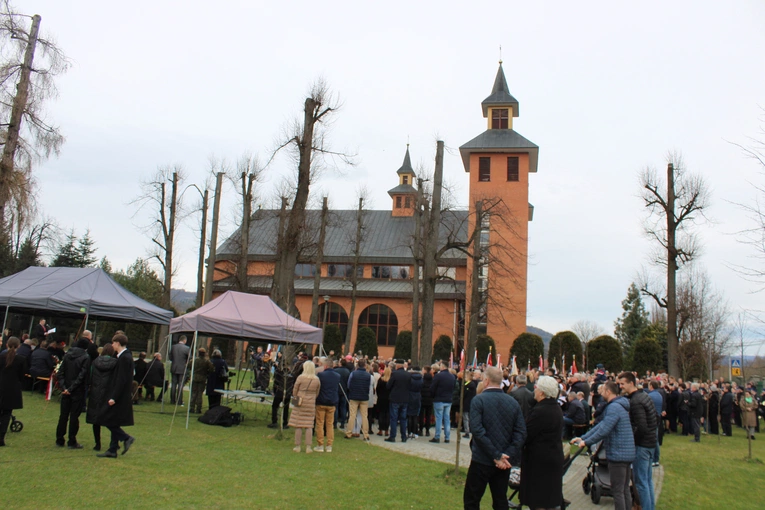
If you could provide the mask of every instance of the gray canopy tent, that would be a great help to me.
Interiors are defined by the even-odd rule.
[[[170,320],[170,333],[193,333],[191,378],[193,379],[197,349],[197,341],[199,333],[232,337],[241,340],[256,340],[280,344],[290,343],[320,345],[323,340],[323,330],[307,324],[289,315],[282,310],[267,296],[243,293],[234,291],[228,291],[194,311]],[[188,428],[191,406],[188,406],[186,428]]]
[[[10,309],[25,313],[45,312],[54,315],[68,317],[85,317],[85,329],[90,318],[116,319],[122,321],[165,325],[169,323],[173,316],[173,312],[158,307],[138,297],[125,289],[113,280],[106,272],[99,268],[41,267],[29,267],[19,273],[0,279],[0,306],[5,306],[4,331]]]

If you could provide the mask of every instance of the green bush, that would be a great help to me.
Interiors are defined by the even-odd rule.
[[[554,362],[558,370],[562,369],[562,362],[565,355],[566,370],[568,370],[576,355],[577,365],[577,369],[583,370],[582,359],[582,344],[577,335],[570,331],[563,331],[555,334],[550,341],[548,355],[548,366],[552,367]]]
[[[411,354],[412,340],[412,331],[400,331],[397,336],[395,345],[394,354],[394,359],[413,359]]]
[[[373,330],[367,327],[359,329],[355,346],[353,352],[360,352],[364,355],[371,357],[378,355],[378,346],[376,336]]]
[[[324,332],[323,345],[324,350],[328,355],[331,351],[335,351],[335,356],[339,358],[343,356],[343,346],[344,340],[342,336],[340,328],[334,324],[328,324],[325,328]]]
[[[538,366],[539,362],[539,357],[544,355],[544,343],[542,338],[538,335],[527,332],[523,332],[515,340],[510,350],[510,356],[507,360],[507,365],[511,366],[512,360],[512,356],[516,356],[516,360],[519,370],[527,368],[530,361],[532,367]]]
[[[622,371],[623,366],[622,349],[619,341],[612,337],[607,335],[602,335],[590,341],[587,347],[587,364],[593,371],[598,364],[603,364],[606,370],[617,373]]]
[[[448,362],[449,359],[452,352],[452,340],[450,336],[444,335],[440,335],[434,344],[433,351],[432,362],[441,361]]]
[[[641,334],[633,345],[631,368],[635,372],[640,376],[648,372],[658,372],[662,364],[662,351],[661,347],[657,341],[649,335]]]
[[[478,358],[477,360],[479,364],[486,363],[489,354],[491,351],[491,361],[493,366],[496,366],[496,344],[492,337],[488,335],[478,335],[476,343],[476,348],[478,352]]]

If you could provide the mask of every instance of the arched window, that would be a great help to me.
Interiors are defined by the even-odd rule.
[[[323,328],[324,326],[325,314],[327,314],[327,325],[335,325],[339,327],[343,340],[345,339],[347,333],[348,323],[348,315],[342,306],[333,302],[326,302],[319,305],[318,327]],[[329,307],[327,312],[327,306]]]
[[[359,317],[357,331],[364,327],[368,327],[374,331],[376,336],[378,345],[383,345],[394,346],[398,331],[398,324],[397,317],[393,310],[387,306],[382,304],[374,304],[363,310]]]

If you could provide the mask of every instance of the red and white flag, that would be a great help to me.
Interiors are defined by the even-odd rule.
[[[492,359],[491,348],[490,346],[490,351],[487,356],[486,366],[492,366]]]
[[[464,372],[465,368],[465,352],[463,348],[460,355],[460,371]]]
[[[539,357],[539,370],[540,372],[544,372],[544,366],[543,357],[541,354]]]
[[[575,359],[575,355],[573,355],[573,360],[571,368],[571,373],[574,374],[578,372],[576,365]]]
[[[56,374],[52,373],[49,378],[49,379],[46,391],[46,401],[50,401],[52,397],[55,383],[54,382],[55,375]]]
[[[512,359],[511,371],[510,375],[518,375],[518,370],[516,362],[516,356],[513,356]]]
[[[498,352],[497,357],[497,366],[501,369],[502,369],[501,358],[501,356]]]

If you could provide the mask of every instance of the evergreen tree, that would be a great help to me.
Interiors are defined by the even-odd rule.
[[[7,230],[0,224],[0,277],[4,277],[13,274],[15,269],[15,262],[10,238],[7,233]]]
[[[412,332],[407,330],[408,331],[400,331],[397,336],[394,353],[394,358],[399,359],[409,359],[411,355]]]
[[[325,326],[323,342],[323,348],[328,355],[332,350],[339,359],[343,354],[342,350],[343,348],[343,336],[339,327],[334,324],[329,324]]]
[[[621,317],[615,321],[615,336],[621,345],[624,358],[628,361],[632,352],[633,346],[640,334],[649,324],[648,313],[645,309],[639,290],[635,283],[632,283],[628,290],[627,296],[622,302],[622,306],[623,312]]]
[[[642,376],[647,372],[658,372],[661,367],[662,361],[661,345],[651,336],[647,328],[634,343],[631,364],[631,370],[637,372],[638,376]]]
[[[38,253],[36,245],[31,238],[27,238],[22,243],[15,261],[15,271],[18,272],[23,270],[29,267],[42,265],[39,252]]]
[[[494,339],[488,335],[478,335],[476,343],[476,348],[478,352],[478,363],[486,363],[486,362],[491,351],[491,357],[492,365],[496,367],[496,345]]]
[[[118,271],[112,275],[115,281],[127,290],[141,298],[160,307],[163,289],[163,284],[154,270],[151,268],[146,260],[139,258],[126,270],[128,272]]]
[[[110,262],[106,256],[104,256],[99,263],[99,267],[104,271],[109,274],[111,274],[113,269],[112,270],[112,266]]]
[[[452,340],[449,336],[445,335],[440,335],[434,344],[433,349],[432,361],[444,361],[448,363],[449,358],[452,351]]]
[[[548,353],[548,366],[552,367],[554,362],[558,370],[563,369],[563,361],[565,355],[565,364],[567,372],[571,366],[575,356],[578,364],[577,369],[583,369],[582,358],[582,346],[581,342],[576,334],[570,331],[563,331],[555,334],[550,341]]]
[[[603,364],[606,370],[617,373],[621,371],[623,367],[623,359],[621,346],[615,338],[607,335],[602,335],[589,342],[587,346],[588,366],[594,368],[599,364]]]
[[[81,267],[77,264],[79,263],[77,247],[76,248],[77,238],[73,230],[66,236],[65,241],[59,248],[51,264],[51,267]]]
[[[76,251],[77,267],[89,267],[94,266],[98,259],[95,256],[96,249],[95,247],[95,243],[91,237],[89,229],[85,233],[79,240]]]
[[[378,355],[378,347],[375,332],[370,328],[364,327],[358,330],[357,339],[354,349],[354,352],[360,352],[364,355],[371,357]]]
[[[516,356],[516,360],[519,370],[523,367],[527,367],[530,361],[532,367],[538,366],[539,361],[539,357],[544,355],[544,343],[542,338],[538,335],[527,332],[523,332],[515,340],[510,351],[510,356],[507,360],[507,365],[510,366],[512,361],[512,356]]]

